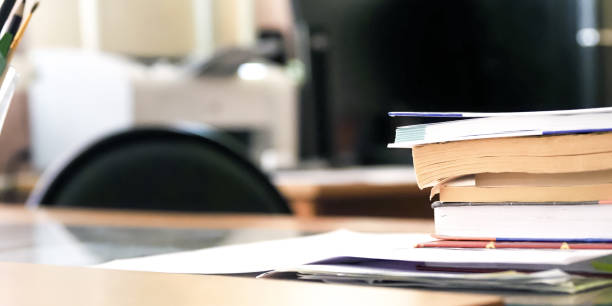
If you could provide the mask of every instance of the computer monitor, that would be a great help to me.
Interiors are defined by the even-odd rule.
[[[388,111],[515,111],[561,109],[605,106],[607,99],[603,84],[606,78],[606,52],[604,48],[578,44],[577,34],[583,28],[595,28],[605,2],[589,0],[457,0],[293,0],[298,55],[306,66],[306,79],[301,92],[301,155],[303,159],[321,159],[333,166],[399,163],[410,163],[410,157],[406,151],[386,149],[386,144],[392,141],[395,127],[409,122],[387,117]]]

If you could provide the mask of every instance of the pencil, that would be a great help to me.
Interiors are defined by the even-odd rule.
[[[17,0],[4,0],[1,6],[0,7],[0,29],[3,29],[15,4]]]
[[[38,8],[39,2],[36,2],[32,7],[28,15],[17,32],[10,47],[9,53],[9,57],[10,55],[16,49],[19,44],[22,37],[33,15],[33,14],[36,10]]]

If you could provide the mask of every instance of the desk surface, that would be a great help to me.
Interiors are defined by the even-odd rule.
[[[324,215],[399,216],[416,216],[426,218],[432,218],[428,192],[419,190],[416,183],[413,167],[396,165],[390,166],[358,167],[335,169],[285,170],[273,172],[273,179],[276,185],[291,203],[295,214],[302,217],[308,217]]]
[[[433,232],[433,220],[425,219],[346,217],[318,217],[310,219],[299,219],[289,216],[230,214],[204,214],[161,212],[117,211],[55,208],[51,209],[28,209],[15,205],[0,205],[0,224],[41,224],[53,222],[67,225],[106,226],[110,227],[117,226],[177,228],[203,228],[224,229],[247,228],[293,230],[318,232],[344,228],[357,231],[382,232],[414,232],[429,233]]]
[[[43,304],[62,305],[198,305],[202,304],[225,305],[328,305],[335,304],[370,305],[374,304],[391,305],[498,305],[501,299],[489,295],[437,292],[422,290],[333,285],[315,283],[216,276],[188,275],[107,270],[78,267],[46,265],[40,263],[71,265],[91,264],[111,259],[226,244],[303,235],[309,233],[343,228],[368,231],[408,231],[431,232],[432,221],[364,218],[315,218],[307,220],[276,216],[215,215],[51,209],[31,210],[0,204],[0,287],[4,293],[0,295],[0,305],[39,305]]]
[[[321,305],[501,305],[499,298],[490,296],[401,289],[379,288],[272,280],[231,277],[153,273],[145,272],[118,271],[86,268],[7,263],[0,263],[0,287],[4,293],[0,295],[0,304],[5,305],[145,305]]]
[[[382,232],[433,232],[433,221],[427,220],[372,218],[356,218],[316,217],[306,220],[283,216],[166,213],[64,209],[49,209],[29,210],[18,206],[0,205],[0,305],[167,305],[171,304],[184,305],[206,304],[221,305],[321,305],[329,304],[380,305],[453,305],[494,304],[500,300],[489,295],[447,293],[436,291],[366,287],[228,277],[100,270],[73,266],[94,264],[114,259],[281,238],[287,238],[343,228],[359,231]],[[508,304],[533,305],[609,304],[612,299],[612,287],[577,295],[549,295],[509,292],[497,292]]]
[[[30,210],[20,207],[0,205],[0,261],[13,261],[31,263],[71,265],[83,265],[96,264],[115,259],[126,258],[197,249],[208,247],[283,238],[291,238],[317,232],[324,232],[342,228],[360,231],[413,232],[433,232],[433,223],[429,220],[383,219],[369,218],[315,218],[303,220],[287,216],[165,213],[63,209]]]

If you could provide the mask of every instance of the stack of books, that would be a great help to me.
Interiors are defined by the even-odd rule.
[[[460,119],[446,122],[397,127],[395,143],[388,145],[394,148],[411,148],[417,181],[420,188],[431,188],[431,198],[439,197],[433,204],[435,220],[436,236],[443,240],[422,246],[429,247],[491,247],[572,248],[612,248],[612,192],[612,107],[561,111],[506,113],[413,113],[393,112],[392,116],[450,117]],[[494,243],[504,241],[512,243]]]

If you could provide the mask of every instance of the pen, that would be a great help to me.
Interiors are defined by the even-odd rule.
[[[9,26],[8,32],[12,34],[14,38],[20,27],[23,18],[25,6],[25,0],[22,0],[17,8],[14,13]]]
[[[25,0],[22,1],[14,14],[8,29],[5,33],[0,40],[0,71],[2,74],[2,80],[4,77],[4,73],[6,69],[8,62],[8,58],[10,47],[16,34],[19,29],[21,22],[24,10]]]
[[[5,33],[0,40],[0,55],[4,56],[6,66],[6,61],[11,45],[16,34],[19,29],[24,11],[25,0],[23,0],[19,5],[14,14],[8,29]],[[5,67],[0,67],[3,71],[4,68]]]
[[[11,11],[13,8],[16,2],[16,0],[4,0],[1,6],[0,7],[0,29],[3,29],[7,21]]]

